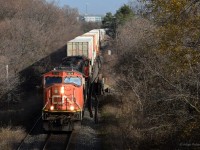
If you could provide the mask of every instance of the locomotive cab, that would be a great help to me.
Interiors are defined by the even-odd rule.
[[[82,115],[84,110],[85,100],[85,80],[83,76],[80,72],[73,70],[68,70],[61,68],[63,69],[57,69],[49,72],[43,75],[43,79],[44,101],[44,106],[42,112],[43,126],[45,130],[56,131],[69,131],[73,129],[74,122],[81,121],[83,117]]]

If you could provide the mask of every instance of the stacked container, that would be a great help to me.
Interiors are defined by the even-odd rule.
[[[68,42],[67,43],[67,56],[83,56],[87,57],[90,61],[90,73],[91,73],[93,65],[97,55],[99,54],[100,45],[100,41],[102,41],[104,39],[105,35],[105,29],[94,29],[80,36],[79,36],[72,40]]]
[[[105,29],[99,29],[100,37],[100,41],[103,41],[105,37],[106,32]]]
[[[88,33],[86,33],[81,36],[84,37],[92,37],[93,39],[93,54],[94,60],[96,58],[97,50],[98,46],[97,48],[98,43],[97,39],[98,39],[97,35],[98,37],[98,34],[90,32]]]
[[[88,32],[89,33],[93,33],[97,34],[97,40],[96,51],[96,55],[100,54],[99,53],[99,37],[100,39],[99,29],[95,29]]]
[[[91,66],[93,66],[94,62],[93,51],[93,38],[91,37],[83,37],[80,36],[76,37],[76,38],[72,40],[67,43],[67,56],[84,56],[90,59]],[[90,70],[89,72],[91,73],[92,68],[90,66]]]

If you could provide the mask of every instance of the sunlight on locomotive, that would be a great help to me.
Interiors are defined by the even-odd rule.
[[[71,112],[72,111],[74,110],[74,106],[72,104],[70,107]]]
[[[54,106],[52,105],[50,108],[51,112],[52,111],[54,110]]]
[[[62,85],[60,92],[62,94],[64,94],[64,87]]]

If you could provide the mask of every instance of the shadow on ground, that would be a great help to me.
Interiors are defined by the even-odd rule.
[[[42,107],[43,103],[42,84],[42,74],[51,70],[55,67],[59,65],[64,57],[66,57],[66,45],[64,45],[64,46],[42,59],[36,62],[19,73],[21,80],[25,81],[18,87],[19,91],[20,97],[21,98],[16,101],[4,102],[0,104],[0,119],[1,117],[0,126],[3,127],[11,126],[14,127],[19,126],[23,128],[28,131],[31,129],[34,123],[41,114]]]

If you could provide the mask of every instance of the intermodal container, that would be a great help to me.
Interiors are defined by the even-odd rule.
[[[67,56],[84,56],[90,59],[92,66],[94,62],[93,51],[93,38],[91,37],[83,37],[79,36],[74,39],[68,42],[67,43]]]
[[[103,41],[105,37],[105,33],[106,33],[105,29],[99,29],[100,37],[100,41]]]
[[[83,33],[82,37],[92,37],[93,39],[93,56],[95,60],[96,56],[96,55],[98,47],[98,40],[97,42],[98,36],[97,38],[98,34],[94,32],[95,33],[89,32],[84,34]]]
[[[99,51],[99,40],[100,34],[99,33],[99,29],[94,29],[88,32],[91,33],[96,33],[97,35],[97,47],[96,50],[97,48],[96,52],[98,55]]]

